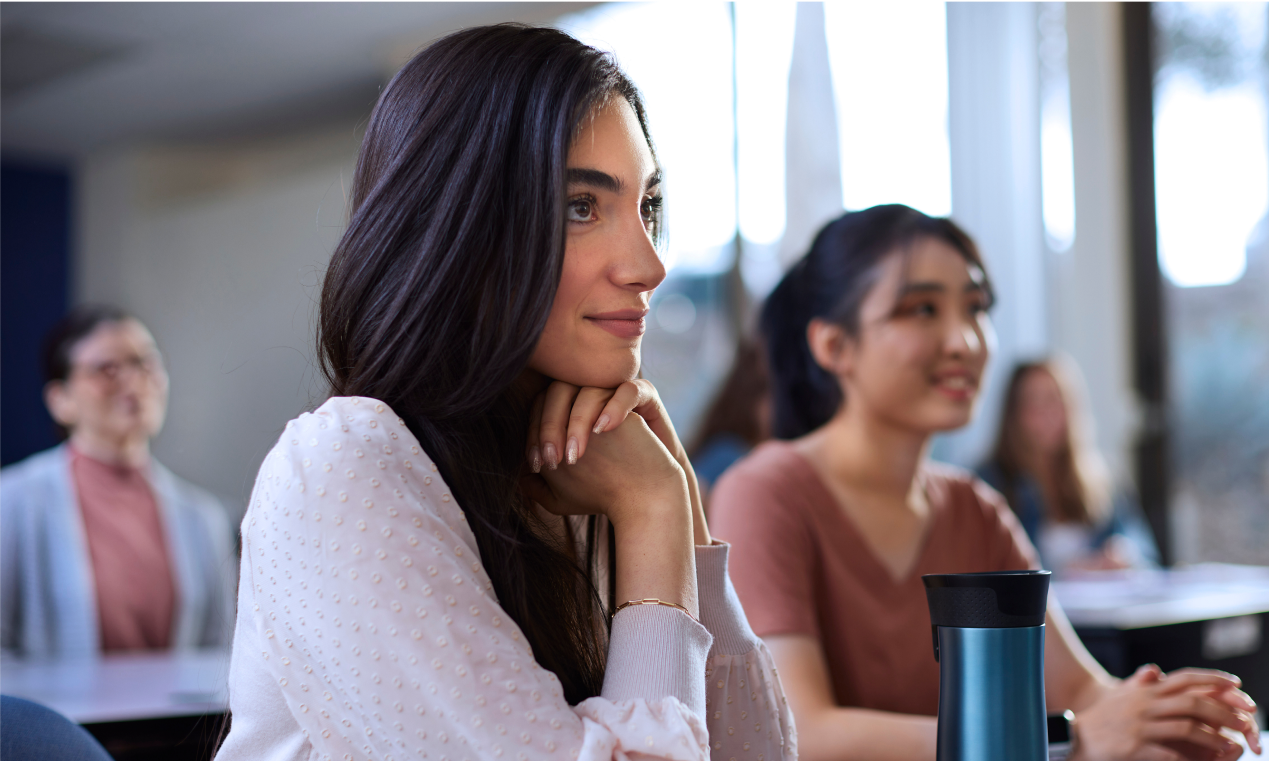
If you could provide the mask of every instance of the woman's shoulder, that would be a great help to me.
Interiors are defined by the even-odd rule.
[[[300,500],[338,504],[354,502],[370,509],[377,503],[392,504],[407,497],[417,501],[452,528],[467,536],[466,519],[433,461],[406,424],[386,403],[369,397],[332,397],[312,412],[306,412],[289,422],[261,467],[256,489],[270,484]]]
[[[306,468],[318,463],[322,472],[330,473],[336,461],[346,461],[352,467],[350,479],[355,479],[357,467],[370,474],[393,467],[410,471],[418,468],[434,473],[436,468],[404,421],[384,402],[369,397],[331,397],[312,412],[306,412],[288,422],[271,455],[281,454],[288,460],[297,460]]]
[[[993,516],[1008,508],[1002,495],[975,472],[952,464],[929,460],[924,463],[921,470],[928,498],[947,509],[958,512],[974,512]]]
[[[811,515],[824,491],[812,467],[789,441],[768,441],[758,446],[749,454],[730,468],[720,477],[710,493],[710,520],[726,526],[735,523],[754,525],[785,521],[793,514]]]
[[[715,491],[743,485],[743,488],[765,487],[778,489],[793,485],[804,484],[810,465],[791,442],[780,440],[769,440],[758,445],[719,477]]]
[[[1030,567],[1038,567],[1034,551],[1024,531],[1002,495],[969,470],[944,463],[928,461],[922,466],[921,475],[928,499],[939,515],[940,532],[947,544],[954,547],[953,554],[984,553],[981,557],[974,557],[975,562],[988,561],[989,566],[981,570]]]

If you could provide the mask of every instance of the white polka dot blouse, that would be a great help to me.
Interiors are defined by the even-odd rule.
[[[232,724],[217,761],[476,761],[655,759],[692,761],[792,761],[797,757],[794,725],[768,651],[750,629],[728,577],[726,544],[696,548],[701,623],[673,608],[647,605],[624,608],[613,620],[603,693],[576,706],[567,704],[556,676],[539,666],[517,625],[499,606],[463,513],[427,455],[399,417],[383,403],[369,398],[336,398],[290,422],[261,467],[242,527],[242,567],[229,683]]]

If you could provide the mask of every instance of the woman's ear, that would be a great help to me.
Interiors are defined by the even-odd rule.
[[[807,340],[812,356],[820,367],[835,377],[840,378],[849,372],[853,364],[853,341],[842,326],[826,320],[816,318],[811,320],[807,327]]]
[[[64,381],[54,381],[44,384],[44,399],[48,410],[54,421],[65,428],[69,429],[75,424],[77,416],[75,403],[68,390]]]

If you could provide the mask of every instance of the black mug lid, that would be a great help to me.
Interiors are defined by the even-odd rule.
[[[979,573],[947,574],[929,574],[922,577],[926,590],[932,626],[967,628],[1010,628],[1042,626],[1045,618],[1050,571],[1023,570]]]

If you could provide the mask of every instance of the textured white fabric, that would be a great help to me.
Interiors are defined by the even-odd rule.
[[[366,398],[335,398],[289,424],[261,468],[244,522],[239,612],[230,676],[231,730],[217,757],[221,761],[315,759],[517,759],[664,759],[702,761],[712,749],[715,760],[796,758],[791,719],[767,654],[748,626],[726,579],[726,546],[698,548],[698,560],[713,578],[699,582],[725,599],[706,606],[722,640],[739,654],[710,653],[711,633],[680,612],[658,606],[633,606],[616,615],[603,694],[570,708],[554,674],[539,667],[517,625],[499,608],[466,520],[429,458],[401,420],[385,404]],[[707,692],[707,668],[719,686]]]

